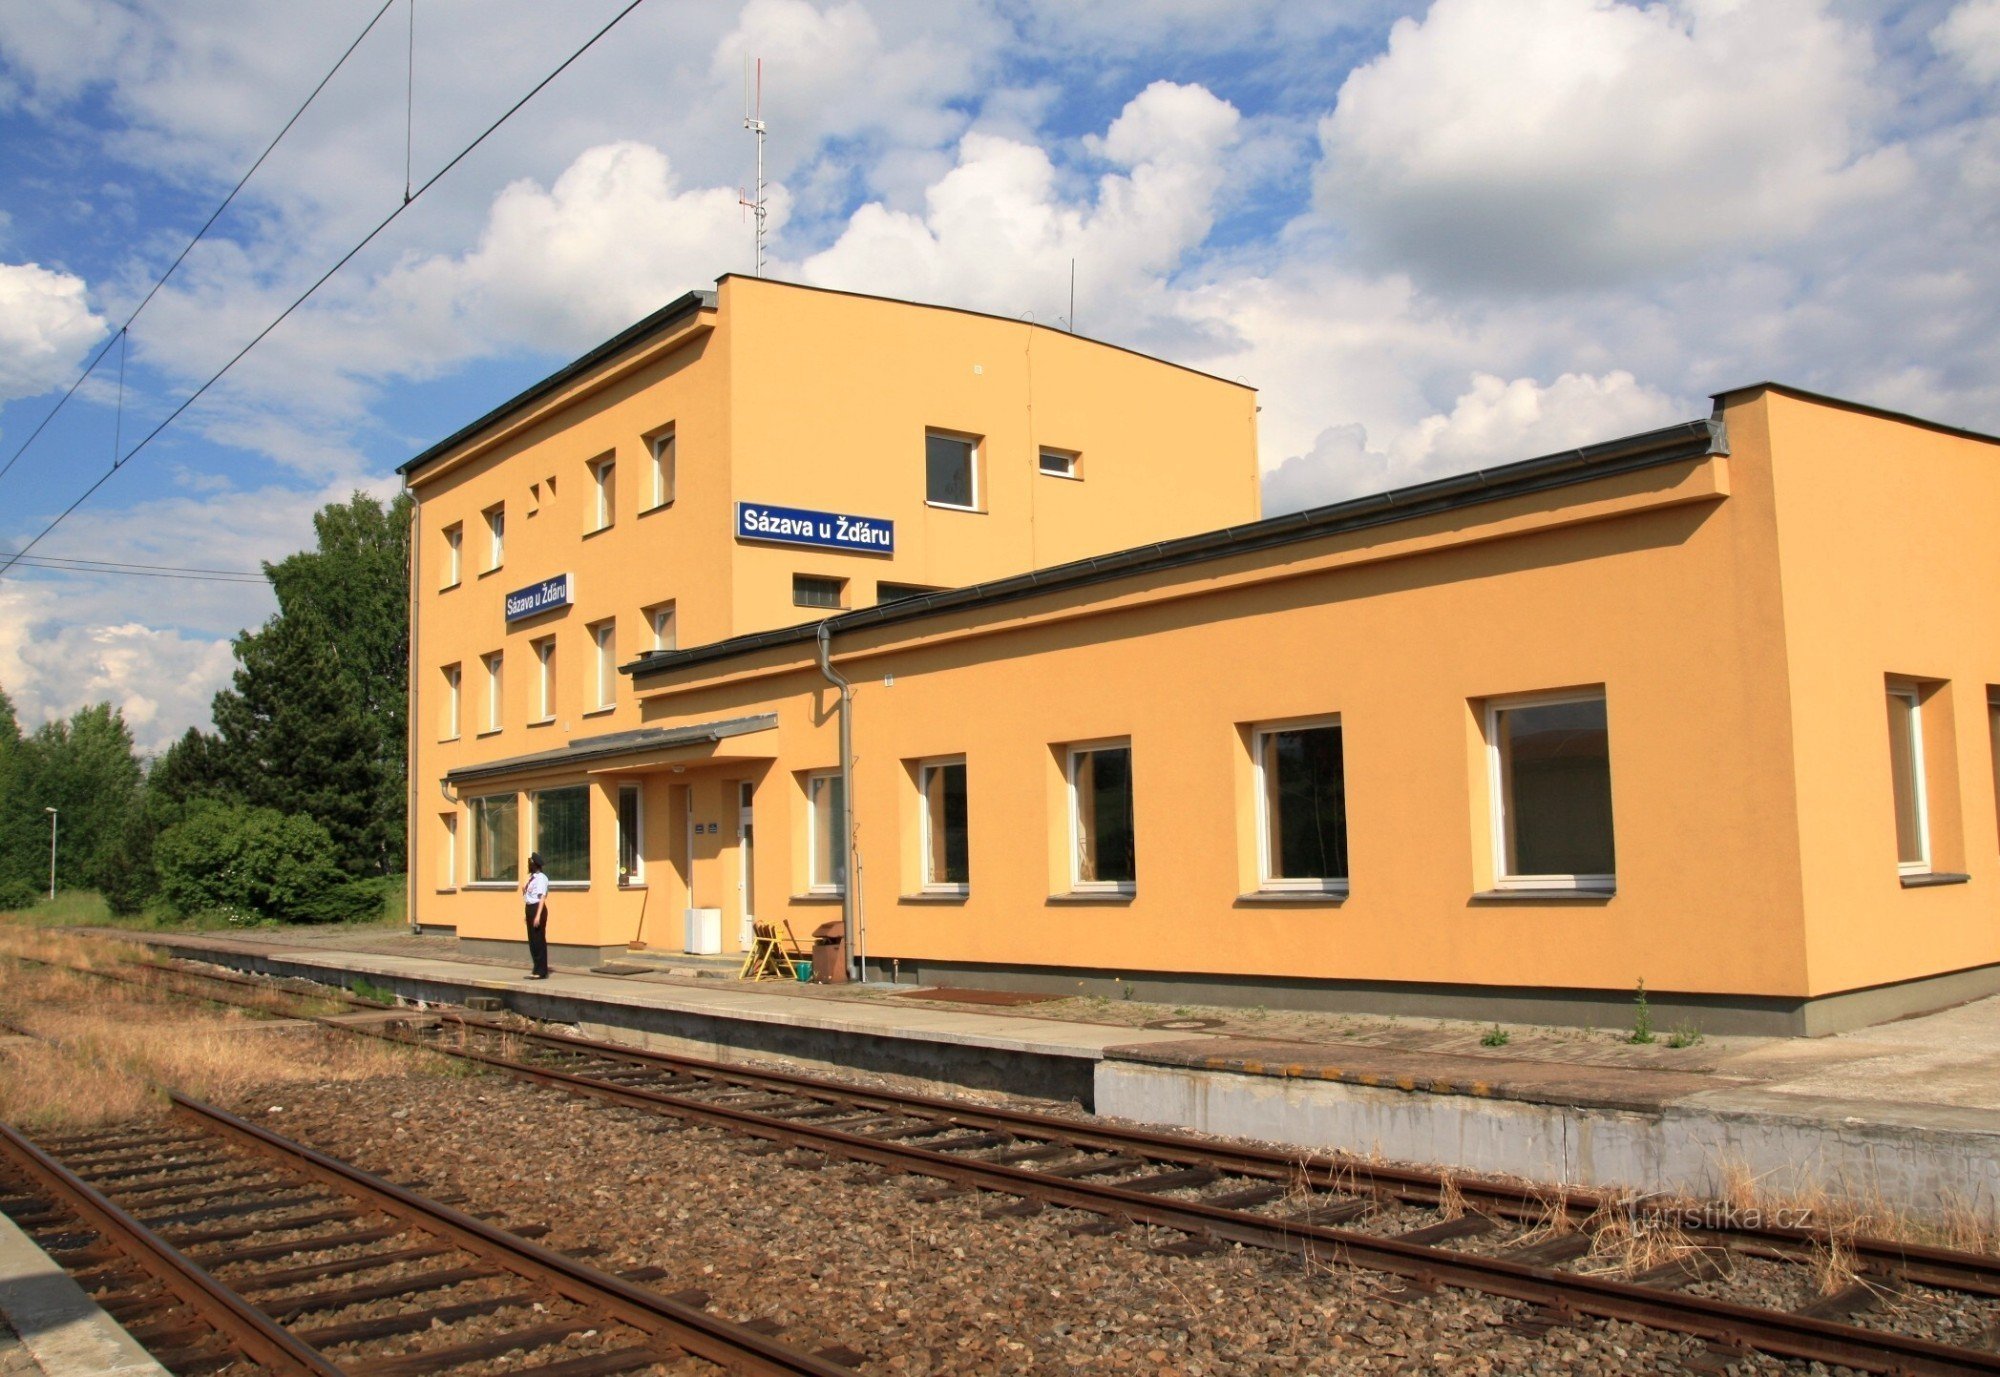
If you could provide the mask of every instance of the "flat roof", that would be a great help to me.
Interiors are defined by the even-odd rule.
[[[536,770],[680,746],[711,744],[736,736],[772,729],[778,723],[775,712],[670,728],[643,728],[573,740],[566,746],[452,769],[443,776],[446,783],[452,785]]]
[[[1728,453],[1726,430],[1718,415],[1601,443],[1268,518],[1256,522],[1132,548],[960,588],[925,594],[784,628],[746,634],[683,650],[649,652],[620,668],[635,678],[735,657],[771,647],[815,639],[822,624],[836,632],[911,621],[946,611],[995,605],[1036,595],[1207,562],[1562,487],[1635,470]]]

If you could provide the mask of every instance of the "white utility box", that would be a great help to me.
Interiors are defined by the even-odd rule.
[[[722,914],[719,908],[706,907],[702,908],[691,907],[685,910],[685,936],[684,953],[696,955],[715,955],[721,952],[721,928]]]

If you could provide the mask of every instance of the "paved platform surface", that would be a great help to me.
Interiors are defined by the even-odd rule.
[[[0,1215],[0,1377],[167,1377],[167,1370],[156,1362],[11,1220]]]

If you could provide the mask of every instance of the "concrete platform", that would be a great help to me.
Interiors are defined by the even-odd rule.
[[[168,1372],[125,1332],[44,1252],[9,1219],[0,1214],[0,1346],[0,1372],[15,1377],[165,1377]],[[11,1329],[18,1346],[6,1344],[4,1336]]]
[[[805,1065],[896,1073],[959,1086],[1072,1100],[1096,1112],[1146,1123],[1576,1185],[1713,1195],[1751,1185],[1771,1203],[1830,1195],[1919,1213],[1972,1215],[2000,1227],[2000,997],[1827,1039],[1707,1037],[1685,1047],[1629,1045],[1613,1035],[1519,1027],[1499,1046],[1482,1045],[1482,1026],[1435,1021],[1167,1017],[1193,1011],[1098,999],[1009,1008],[907,1000],[905,988],[747,984],[662,956],[640,973],[613,976],[560,968],[547,982],[454,950],[450,937],[300,932],[242,936],[115,934],[192,959],[349,985],[358,978],[412,999],[456,1003],[483,994],[526,1016],[579,1026],[587,1033],[723,1060],[781,1056]],[[1269,1023],[1283,1035],[1252,1035],[1246,1027]]]

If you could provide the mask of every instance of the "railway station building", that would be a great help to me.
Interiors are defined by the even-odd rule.
[[[841,918],[851,961],[872,979],[1202,1002],[1539,1022],[1626,1023],[1641,979],[1657,1017],[1720,1031],[1826,1033],[2000,990],[2000,441],[1766,382],[1718,395],[1711,414],[1656,431],[1272,519],[1257,518],[1254,394],[1243,386],[1022,321],[734,277],[668,307],[404,466],[418,509],[412,562],[412,920],[478,945],[522,942],[519,884],[531,849],[548,862],[555,951],[741,950],[754,920],[808,933]]]

